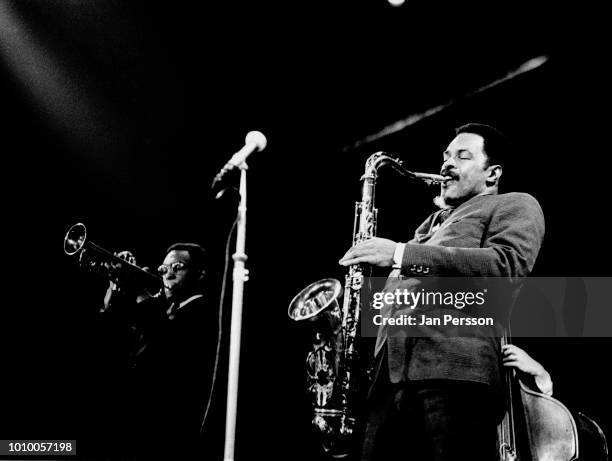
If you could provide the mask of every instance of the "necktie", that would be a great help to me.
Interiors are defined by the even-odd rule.
[[[453,210],[452,208],[448,208],[441,211],[432,222],[432,224],[430,230],[430,234],[438,230],[445,220],[449,217]]]
[[[175,317],[176,313],[179,308],[179,304],[173,302],[167,310],[167,314],[169,319],[171,320]]]

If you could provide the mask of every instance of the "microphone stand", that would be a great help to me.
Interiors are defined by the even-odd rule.
[[[246,223],[246,204],[247,194],[246,181],[248,168],[246,162],[242,162],[239,166],[241,171],[239,191],[240,195],[240,202],[238,208],[236,250],[232,257],[234,261],[233,276],[233,287],[230,344],[227,398],[226,421],[224,456],[224,461],[234,461],[235,435],[239,368],[241,337],[241,331],[244,284],[248,279],[248,271],[245,267],[245,262],[247,258],[245,251]]]

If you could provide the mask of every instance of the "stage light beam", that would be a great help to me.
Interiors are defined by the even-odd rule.
[[[14,72],[21,86],[36,105],[40,113],[54,125],[61,129],[63,133],[89,143],[94,143],[103,138],[98,120],[94,116],[93,104],[84,90],[77,80],[71,77],[51,50],[37,40],[35,34],[7,2],[0,2],[0,52],[9,68]]]

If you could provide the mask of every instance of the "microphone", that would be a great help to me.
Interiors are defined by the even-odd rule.
[[[239,151],[235,153],[214,178],[213,186],[228,172],[239,166],[246,161],[247,157],[255,151],[261,151],[266,147],[267,143],[266,137],[260,131],[251,131],[246,135],[245,144]]]

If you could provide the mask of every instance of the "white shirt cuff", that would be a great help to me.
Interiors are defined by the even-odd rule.
[[[394,262],[393,267],[395,269],[401,269],[406,243],[397,243],[394,254],[393,259]]]

